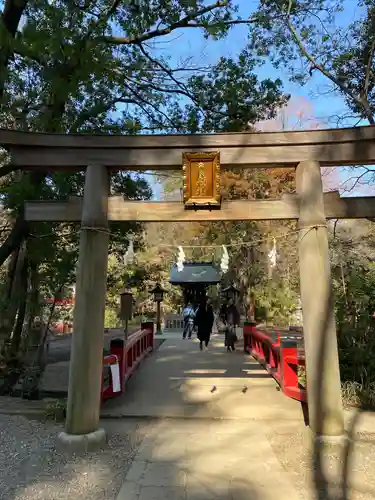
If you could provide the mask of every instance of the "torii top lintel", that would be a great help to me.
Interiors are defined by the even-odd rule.
[[[102,135],[80,134],[48,134],[0,129],[0,145],[9,151],[11,158],[11,164],[14,169],[69,170],[82,170],[88,165],[104,165],[115,170],[178,170],[182,168],[182,156],[183,152],[220,151],[220,160],[222,168],[235,166],[244,168],[269,166],[278,167],[292,167],[305,160],[319,161],[324,166],[375,164],[375,126],[363,126],[352,128],[280,132],[160,135]]]

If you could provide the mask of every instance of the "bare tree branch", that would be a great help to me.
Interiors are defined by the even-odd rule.
[[[104,39],[107,43],[118,45],[132,45],[141,43],[151,39],[167,35],[179,28],[189,28],[208,27],[202,23],[192,23],[192,21],[198,17],[209,13],[215,10],[228,6],[228,0],[218,0],[218,1],[192,13],[187,15],[184,17],[164,28],[157,28],[151,31],[142,34],[123,37],[119,37],[105,36]],[[235,24],[248,24],[256,21],[256,17],[245,20],[235,20],[222,23],[215,23],[209,26],[212,27],[219,27],[223,25],[228,26]]]
[[[117,104],[132,104],[137,105],[137,101],[132,98],[128,98],[121,96],[110,100],[105,106],[102,106],[102,103],[94,105],[87,109],[82,111],[74,122],[69,129],[69,133],[77,133],[79,130],[87,121],[95,119],[97,115],[103,113],[108,112],[111,108]]]
[[[351,192],[357,187],[360,185],[364,185],[365,183],[366,182],[361,182],[366,176],[373,172],[374,173],[372,170],[364,166],[363,167],[362,167],[364,170],[361,174],[347,178],[342,184],[344,193],[345,192]],[[352,180],[354,184],[350,184]]]
[[[301,53],[310,63],[313,69],[317,69],[319,71],[328,79],[333,83],[343,92],[349,96],[357,105],[363,109],[367,119],[371,125],[375,125],[375,119],[372,113],[366,96],[357,96],[334,75],[325,68],[322,64],[318,63],[312,55],[308,51],[298,34],[296,29],[293,24],[291,18],[291,12],[294,4],[294,0],[289,0],[287,14],[287,25],[291,34],[295,41]]]
[[[151,62],[158,67],[169,76],[172,81],[176,84],[179,89],[180,90],[174,91],[180,93],[190,98],[198,107],[198,103],[196,103],[194,98],[183,83],[177,80],[174,76],[172,70],[163,64],[158,60],[152,57],[144,48],[140,42],[139,47],[143,55]],[[163,91],[167,91],[164,88]]]
[[[153,108],[155,112],[161,115],[169,122],[172,127],[177,128],[176,124],[171,119],[167,114],[158,108],[153,104],[147,101],[133,88],[130,85],[124,84],[133,95],[135,95],[138,100],[137,105],[151,118],[153,118],[150,112],[145,109],[147,108],[142,107],[140,103],[140,102],[144,104],[145,106],[149,106]]]

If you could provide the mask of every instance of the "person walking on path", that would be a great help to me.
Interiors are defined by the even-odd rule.
[[[197,335],[200,342],[200,350],[203,350],[203,344],[205,345],[205,349],[207,349],[209,343],[212,330],[214,322],[214,316],[213,309],[208,298],[202,301],[199,307],[196,315],[195,322],[198,331]]]
[[[187,335],[189,340],[190,339],[192,335],[194,328],[195,312],[193,307],[191,303],[189,302],[184,309],[183,314],[184,327],[183,334],[183,339],[185,339]]]
[[[194,304],[193,302],[194,318],[193,332],[196,336],[197,334],[197,326],[195,322],[195,318],[198,310],[199,305],[195,302]]]
[[[238,310],[236,306],[232,300],[228,302],[228,306],[223,309],[223,320],[226,326],[225,335],[225,346],[227,347],[227,351],[230,352],[235,350],[235,342],[237,341],[236,328],[240,322],[240,315]]]

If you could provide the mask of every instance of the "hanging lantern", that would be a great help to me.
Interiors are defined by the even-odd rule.
[[[182,246],[178,247],[179,252],[178,256],[177,265],[178,272],[182,272],[184,268],[185,256],[185,254],[182,247],[180,247]]]
[[[125,291],[121,293],[120,294],[120,319],[124,320],[124,321],[132,319],[133,297],[132,292],[130,291]]]

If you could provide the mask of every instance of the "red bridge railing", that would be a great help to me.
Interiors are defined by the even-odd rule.
[[[305,360],[303,345],[303,333],[296,329],[282,330],[257,328],[255,324],[245,322],[243,330],[244,346],[244,350],[255,358],[273,377],[276,380],[284,394],[289,397],[303,402],[307,402],[307,390],[305,382],[303,384],[301,379],[302,375],[301,370],[304,374]]]
[[[125,344],[124,339],[118,338],[112,339],[110,345],[110,354],[103,357],[103,368],[102,389],[101,396],[102,402],[119,395],[124,392],[126,383],[144,358],[149,355],[154,348],[154,324],[151,322],[141,324],[141,330],[131,335]]]

